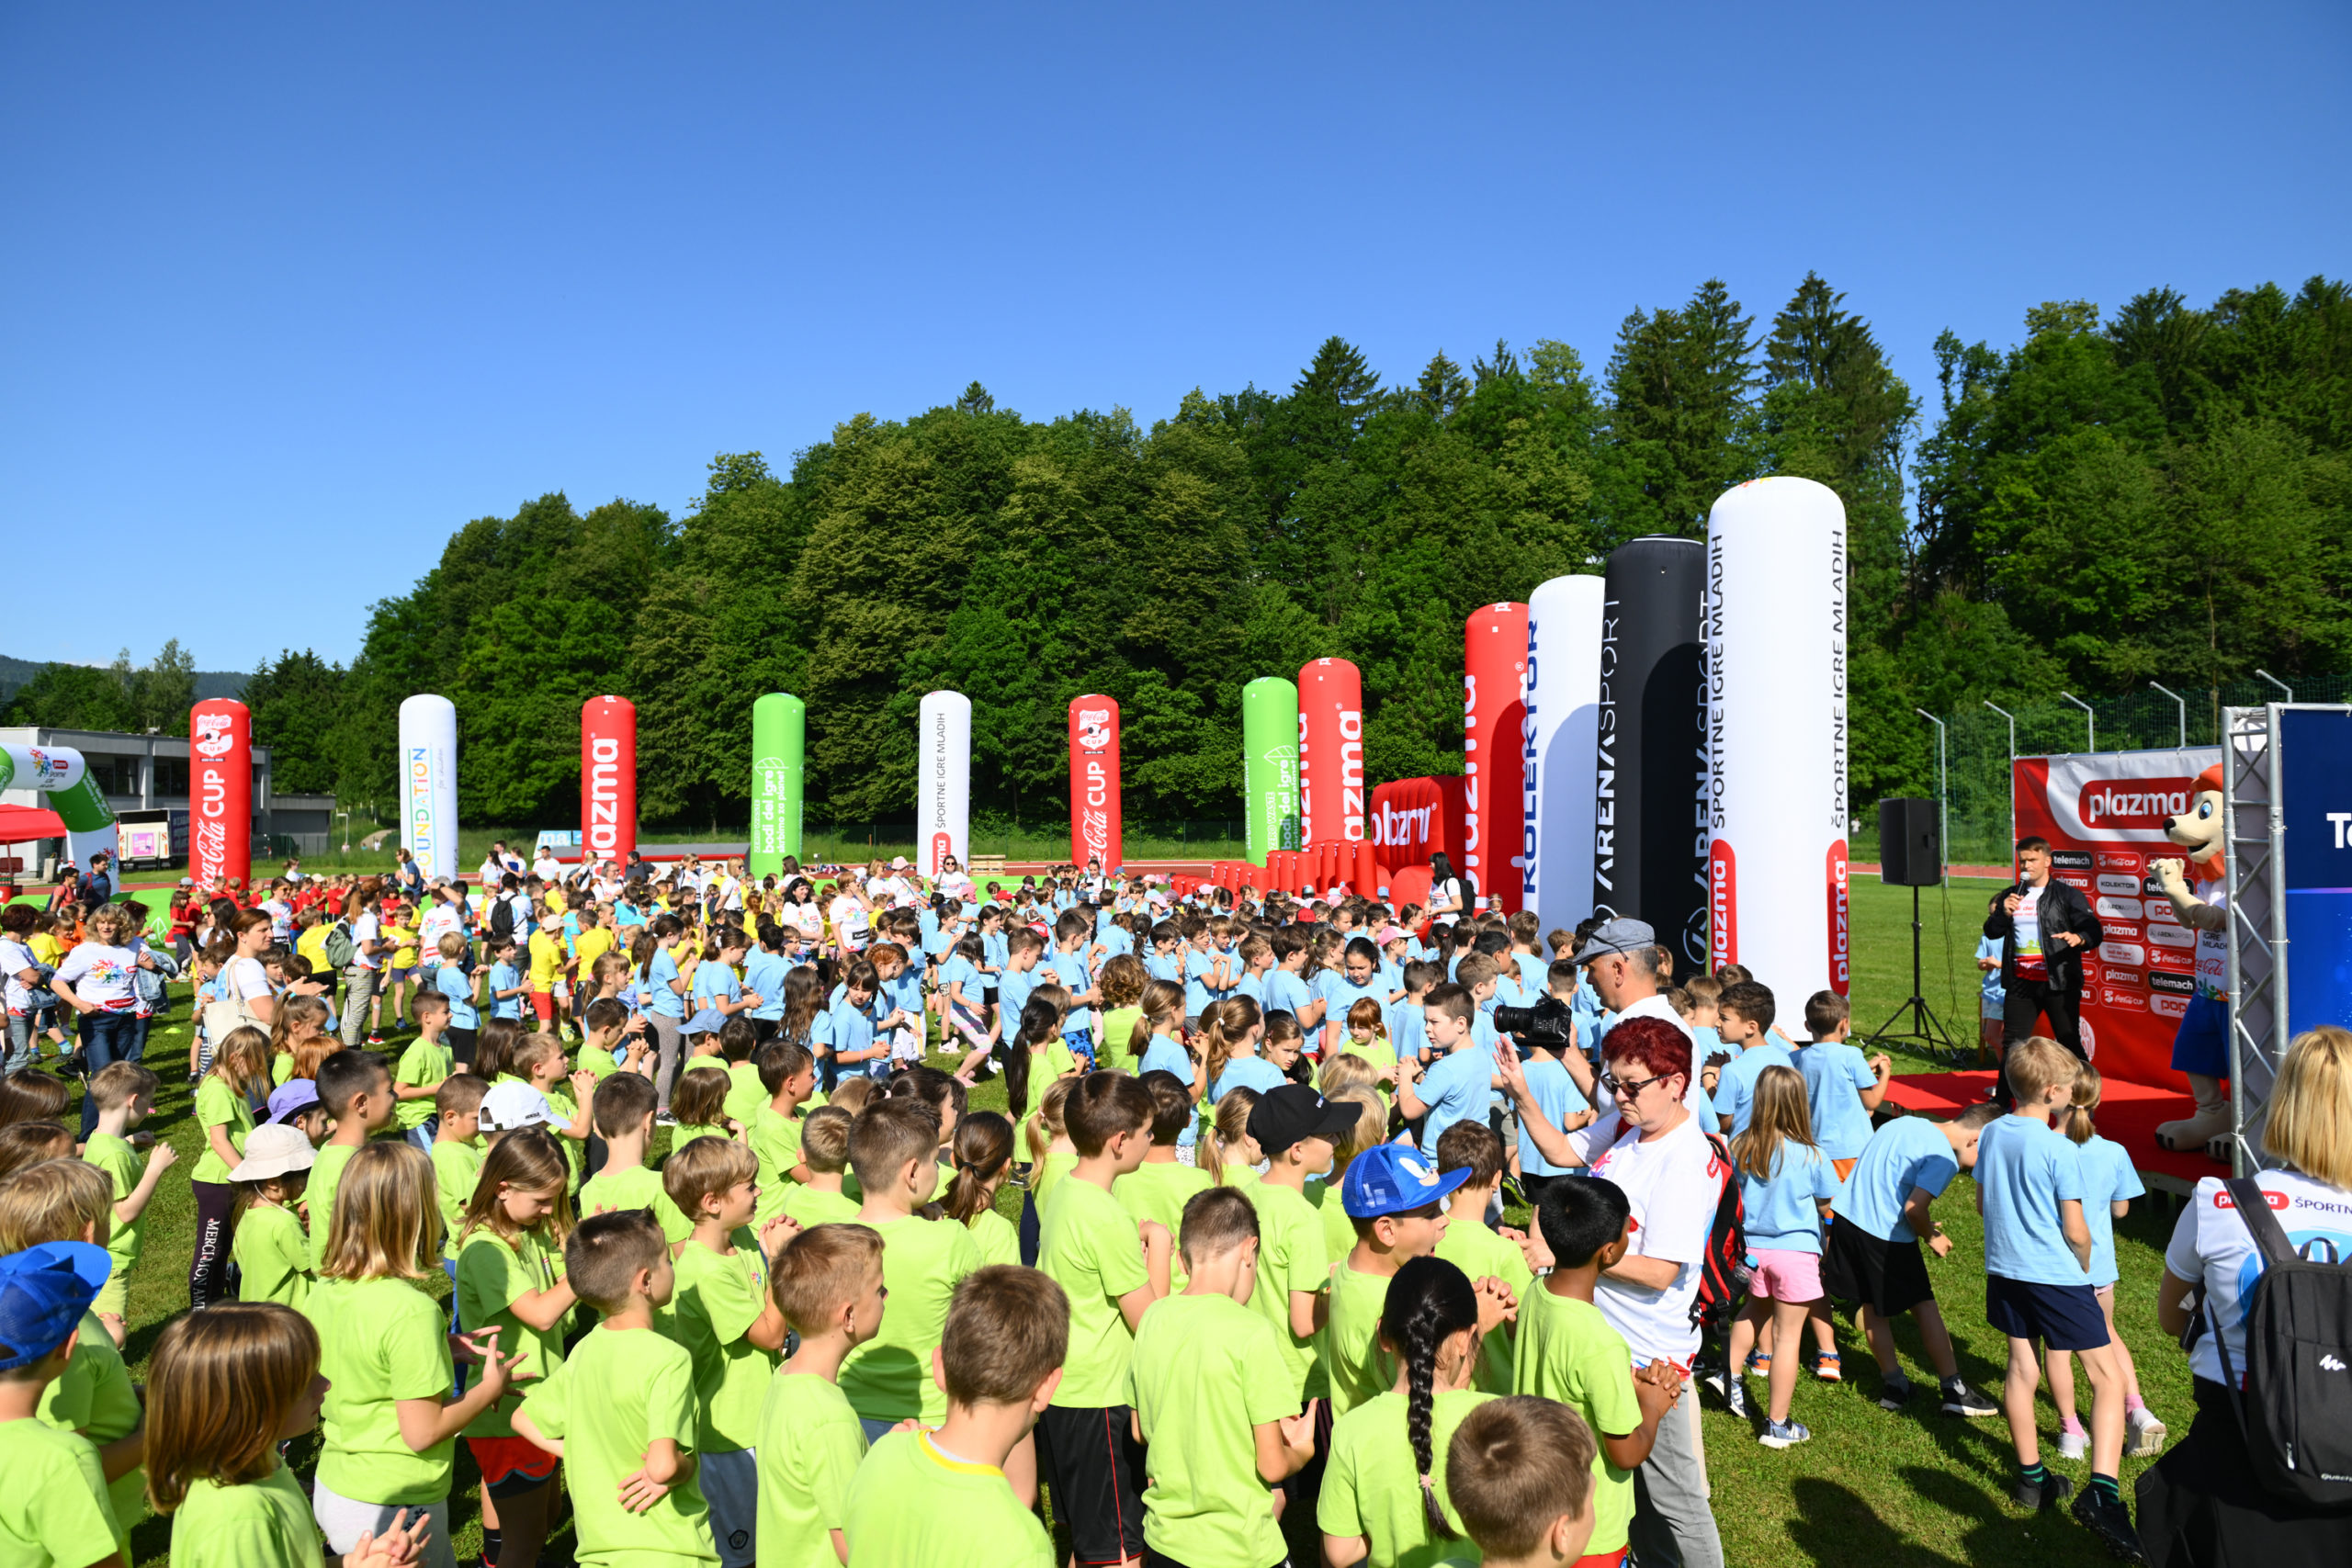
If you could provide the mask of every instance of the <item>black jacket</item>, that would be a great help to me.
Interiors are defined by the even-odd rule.
[[[2082,957],[2085,952],[2096,948],[2104,941],[2103,926],[2083,894],[2053,874],[2043,886],[2038,908],[2049,987],[2059,992],[2078,992],[2083,987]],[[2005,909],[2006,898],[2018,888],[2014,882],[1992,896],[1983,934],[2003,941],[2001,977],[2005,987],[2017,984],[2017,956],[2012,918]],[[2081,936],[2082,945],[2057,949],[2049,939],[2061,931]]]

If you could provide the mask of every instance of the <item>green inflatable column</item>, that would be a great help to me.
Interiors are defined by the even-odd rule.
[[[1263,677],[1247,683],[1242,694],[1248,855],[1253,863],[1263,867],[1271,852],[1299,850],[1298,746],[1299,702],[1295,682],[1282,677]]]
[[[748,872],[754,879],[779,872],[785,856],[799,857],[802,850],[806,713],[804,700],[787,694],[769,694],[755,700],[752,714],[752,758]]]

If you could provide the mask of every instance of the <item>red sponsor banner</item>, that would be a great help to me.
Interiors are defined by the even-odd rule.
[[[1496,603],[1481,608],[1467,618],[1464,634],[1464,775],[1468,788],[1461,868],[1474,875],[1490,906],[1515,913],[1523,904],[1525,680],[1529,606],[1520,603]]]
[[[252,793],[253,767],[251,715],[245,705],[232,699],[206,699],[190,709],[190,874],[199,888],[220,886],[233,878],[242,889],[250,888],[253,827]]]
[[[1083,868],[1089,860],[1099,860],[1106,874],[1123,864],[1120,756],[1120,710],[1117,702],[1107,696],[1090,694],[1073,699],[1069,707],[1071,861]]]
[[[1329,658],[1313,660],[1301,669],[1298,679],[1300,714],[1299,768],[1303,843],[1360,841],[1365,837],[1367,803],[1363,762],[1362,681],[1358,667],[1346,660]]]
[[[1735,850],[1728,840],[1717,839],[1711,844],[1709,861],[1709,912],[1710,971],[1738,961],[1736,868]]]
[[[1841,996],[1849,995],[1851,964],[1849,864],[1847,841],[1839,839],[1827,851],[1826,875],[1827,900],[1828,969],[1833,991]]]
[[[2105,941],[2085,958],[2081,1021],[2083,1043],[2103,1075],[2127,1082],[2177,1089],[2180,1077],[2170,1068],[2172,1041],[2194,985],[2198,937],[2177,922],[2169,900],[2156,889],[2149,867],[2155,859],[2184,858],[2164,835],[2165,818],[2188,810],[2198,773],[2221,758],[2217,748],[2018,758],[2014,765],[2013,784],[2018,834],[2041,836],[2052,845],[2052,876],[2081,893],[2101,920]],[[2046,1019],[2035,1027],[2047,1036]]]
[[[584,859],[625,863],[634,850],[637,823],[637,728],[634,703],[617,696],[602,695],[583,704],[581,732],[580,805]]]
[[[1448,778],[1425,777],[1403,780],[1379,785],[1372,791],[1367,839],[1377,850],[1380,862],[1395,869],[1412,863],[1426,864],[1432,853],[1444,852],[1460,868],[1464,831],[1464,780],[1455,775]]]

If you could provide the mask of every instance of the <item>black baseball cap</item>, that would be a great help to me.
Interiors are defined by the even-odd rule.
[[[1270,1160],[1308,1136],[1331,1138],[1356,1126],[1363,1109],[1354,1103],[1328,1101],[1310,1086],[1285,1083],[1267,1092],[1252,1109],[1247,1125],[1248,1135],[1258,1143],[1261,1154]]]

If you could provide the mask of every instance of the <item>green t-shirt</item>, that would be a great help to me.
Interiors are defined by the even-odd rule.
[[[1334,1420],[1393,1388],[1397,1371],[1396,1359],[1380,1348],[1378,1338],[1380,1322],[1392,1276],[1359,1272],[1343,1258],[1331,1272],[1331,1296],[1322,1348]]]
[[[1521,1302],[1523,1315],[1528,1293],[1534,1281],[1520,1246],[1474,1219],[1453,1218],[1435,1250],[1435,1256],[1455,1264],[1473,1280],[1487,1277],[1499,1278]],[[1511,1393],[1515,1325],[1507,1325],[1484,1337],[1473,1387],[1482,1392],[1498,1394]]]
[[[915,1417],[933,1427],[944,1419],[947,1403],[932,1374],[932,1353],[941,1340],[954,1287],[981,1266],[978,1247],[963,1225],[911,1216],[870,1223],[885,1241],[884,1280],[888,1295],[877,1337],[853,1349],[841,1369],[840,1386],[861,1418],[898,1420]]]
[[[195,1100],[195,1115],[204,1145],[190,1174],[193,1182],[226,1185],[230,1168],[211,1146],[209,1136],[201,1130],[218,1125],[225,1126],[232,1146],[242,1154],[246,1137],[254,1126],[253,1110],[243,1095],[233,1091],[220,1072],[208,1073],[198,1087]]]
[[[343,1171],[357,1147],[331,1142],[317,1148],[303,1198],[307,1206],[311,1259],[314,1273],[323,1265],[324,1256],[331,1235],[334,1195]]]
[[[1462,1542],[1431,1539],[1421,1500],[1417,1459],[1408,1436],[1408,1405],[1405,1396],[1391,1391],[1356,1408],[1334,1426],[1317,1516],[1317,1528],[1327,1536],[1367,1539],[1370,1562],[1402,1568],[1430,1568]],[[1447,1449],[1456,1429],[1473,1409],[1495,1396],[1468,1390],[1437,1393],[1431,1407],[1431,1479],[1437,1500],[1458,1536],[1461,1525],[1445,1494]]]
[[[1352,1222],[1345,1213],[1337,1169],[1330,1180],[1309,1180],[1305,1186],[1305,1197],[1316,1210],[1329,1255],[1335,1264],[1346,1258],[1352,1251],[1357,1240]]]
[[[575,1512],[579,1561],[582,1563],[676,1568],[718,1562],[707,1507],[695,1473],[691,1472],[643,1514],[628,1512],[619,1502],[620,1483],[642,1467],[651,1442],[667,1438],[687,1451],[695,1448],[696,1405],[692,1359],[686,1349],[650,1329],[617,1331],[599,1325],[542,1382],[529,1385],[525,1406],[541,1435],[564,1441],[564,1468]]]
[[[1111,1193],[1094,1183],[1074,1178],[1058,1183],[1040,1213],[1038,1268],[1062,1286],[1070,1301],[1069,1339],[1061,1382],[1051,1401],[1056,1407],[1088,1409],[1123,1404],[1133,1336],[1119,1304],[1122,1296],[1150,1282],[1139,1247],[1136,1223]]]
[[[290,1052],[282,1051],[273,1057],[271,1074],[274,1087],[281,1087],[291,1079],[294,1060]]]
[[[840,1568],[831,1532],[845,1527],[848,1491],[868,1448],[859,1419],[836,1384],[812,1373],[779,1373],[770,1382],[760,1413],[757,1449],[757,1538],[759,1561],[767,1568]]]
[[[113,1182],[113,1200],[118,1204],[128,1198],[144,1175],[145,1157],[122,1137],[94,1132],[84,1146],[83,1160],[106,1172]],[[140,1218],[128,1224],[114,1220],[107,1247],[114,1260],[113,1280],[123,1280],[138,1259],[142,1247],[146,1215],[143,1211]]]
[[[798,1183],[788,1183],[781,1212],[799,1224],[804,1231],[822,1224],[843,1223],[854,1219],[862,1205],[844,1192],[827,1190]]]
[[[577,1194],[584,1173],[585,1140],[576,1140],[558,1128],[549,1128],[564,1154],[569,1172],[568,1185],[571,1191]],[[541,1089],[553,1114],[564,1127],[579,1120],[580,1109],[567,1079]]]
[[[200,1478],[191,1482],[180,1507],[174,1513],[169,1559],[173,1568],[322,1568],[323,1558],[309,1497],[291,1470],[282,1462],[269,1476],[250,1483],[226,1486]]]
[[[85,1565],[120,1551],[128,1562],[125,1532],[111,1504],[96,1450],[89,1440],[38,1419],[0,1422],[0,1472],[7,1475],[9,1484],[0,1490],[0,1561],[40,1568],[53,1562]]]
[[[756,1444],[762,1400],[781,1357],[751,1343],[745,1336],[767,1304],[768,1272],[755,1244],[724,1256],[691,1241],[675,1258],[676,1288],[671,1306],[677,1339],[691,1354],[700,1423],[694,1447],[711,1453],[751,1448]]]
[[[1058,1558],[1041,1521],[1016,1500],[1001,1468],[953,1459],[938,1450],[930,1432],[889,1432],[874,1446],[850,1484],[843,1527],[853,1562],[888,1564],[891,1568],[1058,1568]]]
[[[1167,1227],[1172,1241],[1181,1243],[1182,1216],[1184,1204],[1191,1197],[1213,1185],[1206,1172],[1181,1162],[1148,1162],[1134,1171],[1114,1179],[1112,1195],[1136,1221],[1152,1220]],[[1181,1251],[1171,1259],[1171,1270],[1182,1273]],[[1181,1290],[1182,1286],[1171,1283],[1171,1290]]]
[[[79,1326],[79,1338],[65,1372],[45,1389],[37,1414],[48,1426],[82,1435],[95,1446],[103,1447],[129,1435],[142,1420],[141,1404],[120,1354],[95,1314],[85,1314]],[[106,1485],[113,1515],[125,1531],[147,1515],[143,1466],[137,1466]]]
[[[1130,1006],[1107,1010],[1102,1016],[1102,1030],[1098,1049],[1098,1065],[1101,1068],[1135,1074],[1138,1059],[1128,1049],[1135,1027],[1143,1017],[1140,1006]]]
[[[1168,1558],[1189,1563],[1270,1564],[1283,1561],[1284,1547],[1266,1482],[1258,1473],[1254,1427],[1298,1414],[1279,1344],[1264,1319],[1224,1295],[1182,1295],[1154,1303],[1136,1331],[1125,1403],[1134,1405],[1148,1448],[1145,1532],[1147,1544]]]
[[[1397,1057],[1392,1043],[1385,1035],[1375,1035],[1370,1043],[1358,1042],[1351,1032],[1345,1031],[1342,1018],[1344,1039],[1340,1048],[1340,1054],[1354,1055],[1369,1063],[1380,1073],[1391,1073],[1397,1064]],[[1374,1085],[1376,1090],[1385,1094],[1391,1092],[1389,1084],[1383,1082]]]
[[[1080,1061],[1061,1036],[1057,1035],[1033,1053],[1032,1092],[1042,1094],[1044,1088],[1057,1078],[1077,1074]]]
[[[722,1125],[696,1124],[681,1122],[673,1129],[671,1149],[673,1154],[695,1139],[708,1137],[729,1138],[730,1134],[728,1128]]]
[[[457,1241],[478,1185],[485,1153],[478,1138],[471,1140],[436,1139],[430,1151],[435,1176],[437,1201],[444,1226],[443,1258],[454,1262],[458,1256]]]
[[[1591,1303],[1555,1294],[1539,1285],[1521,1298],[1512,1392],[1553,1399],[1577,1411],[1598,1438],[1634,1433],[1642,1421],[1633,1381],[1631,1351],[1623,1337]],[[1605,1444],[1599,1444],[1593,1464],[1595,1528],[1586,1552],[1593,1554],[1623,1549],[1634,1504],[1634,1472],[1609,1464]]]
[[[984,1266],[1021,1264],[1021,1243],[1017,1227],[992,1207],[977,1213],[968,1224],[968,1228],[979,1250],[981,1262]]]
[[[523,1294],[552,1290],[559,1280],[558,1253],[535,1232],[519,1233],[512,1244],[486,1226],[469,1235],[460,1249],[457,1280],[458,1319],[470,1334],[495,1325],[503,1329],[497,1344],[502,1356],[523,1355],[510,1375],[517,1386],[463,1428],[468,1438],[512,1437],[511,1415],[529,1380],[548,1377],[563,1361],[563,1319],[545,1331],[530,1328],[511,1312],[511,1303]]]
[[[749,1130],[760,1111],[771,1106],[773,1098],[763,1086],[758,1068],[752,1061],[726,1064],[724,1070],[730,1082],[723,1101],[722,1115]]]
[[[389,1506],[427,1504],[449,1495],[454,1475],[455,1439],[448,1439],[419,1454],[401,1436],[396,1404],[404,1399],[448,1400],[453,1386],[454,1369],[447,1319],[438,1303],[416,1283],[389,1276],[358,1280],[323,1280],[311,1293],[307,1312],[317,1326],[322,1348],[321,1371],[331,1384],[322,1412],[322,1442],[317,1472],[320,1482],[346,1499]]]
[[[1032,1199],[1041,1215],[1044,1205],[1053,1188],[1060,1179],[1074,1169],[1078,1157],[1074,1151],[1047,1152],[1038,1162],[1032,1184]]]
[[[392,1075],[395,1086],[435,1087],[455,1071],[454,1050],[448,1043],[428,1042],[421,1035],[402,1052]],[[397,1124],[403,1132],[421,1125],[435,1114],[435,1100],[430,1096],[396,1100],[395,1116]]]
[[[600,1213],[651,1209],[667,1243],[673,1246],[690,1236],[693,1224],[667,1195],[660,1174],[650,1168],[641,1165],[616,1172],[609,1166],[582,1185],[577,1208],[582,1219]]]
[[[239,1299],[243,1302],[273,1302],[302,1311],[316,1282],[300,1219],[288,1209],[256,1201],[250,1205],[237,1225],[232,1255],[240,1271]]]
[[[760,1189],[754,1221],[763,1224],[783,1211],[783,1204],[793,1181],[789,1172],[800,1164],[804,1122],[800,1115],[787,1116],[776,1112],[772,1104],[762,1106],[750,1123],[749,1143],[757,1162],[756,1180]]]
[[[1259,1213],[1261,1238],[1256,1283],[1250,1306],[1273,1326],[1299,1404],[1324,1393],[1326,1382],[1315,1336],[1297,1337],[1291,1330],[1290,1296],[1293,1292],[1313,1293],[1327,1288],[1332,1261],[1317,1213],[1302,1193],[1285,1186],[1259,1179],[1239,1188]]]

